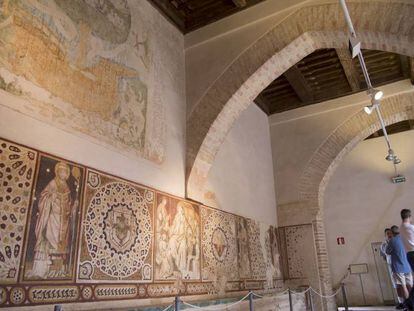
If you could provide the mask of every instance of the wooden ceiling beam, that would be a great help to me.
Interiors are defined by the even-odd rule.
[[[236,7],[240,8],[244,8],[247,4],[247,1],[245,0],[232,0],[232,1]]]
[[[350,56],[349,51],[346,49],[336,49],[336,52],[338,56],[339,60],[341,64],[347,80],[353,92],[361,90],[360,89],[360,85],[359,74],[355,67],[351,57]]]
[[[411,82],[414,86],[414,58],[412,57],[410,57],[410,74]]]
[[[313,101],[314,97],[312,91],[312,90],[308,85],[306,80],[298,67],[296,65],[288,69],[284,74],[285,78],[287,79],[289,83],[292,87],[299,98],[302,102],[308,102]]]
[[[167,16],[167,18],[171,21],[184,33],[186,29],[184,20],[185,18],[169,0],[150,0],[155,6],[157,8],[163,13]]]
[[[261,95],[258,95],[254,101],[259,107],[262,111],[268,115],[270,115],[270,111],[269,109],[270,103]]]

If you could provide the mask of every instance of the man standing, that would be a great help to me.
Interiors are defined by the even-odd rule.
[[[397,287],[397,291],[398,295],[403,301],[408,299],[413,284],[413,280],[410,266],[408,262],[406,254],[403,243],[399,234],[398,226],[392,226],[391,229],[393,234],[393,238],[389,242],[386,251],[387,254],[391,255],[391,266],[393,274],[394,281]],[[398,308],[404,308],[403,305],[399,305]]]
[[[414,227],[411,223],[411,211],[408,209],[403,209],[402,211],[401,209],[401,214],[402,222],[400,230],[401,238],[403,242],[405,249],[407,253],[407,258],[413,272],[414,270]]]
[[[393,236],[393,234],[390,228],[386,228],[384,231],[385,239],[383,243],[381,244],[380,249],[380,254],[386,262],[387,266],[387,268],[391,283],[394,290],[395,293],[397,287],[396,287],[393,276],[391,265],[391,256],[386,253],[386,250],[389,242]],[[395,299],[397,304],[404,302],[398,297],[399,296],[394,294]]]
[[[411,211],[408,209],[403,209],[400,214],[402,219],[401,230],[401,238],[403,242],[405,249],[407,253],[407,259],[411,267],[411,270],[414,271],[414,227],[411,223]],[[414,302],[414,289],[410,293],[410,298],[408,301],[408,306],[413,308]]]

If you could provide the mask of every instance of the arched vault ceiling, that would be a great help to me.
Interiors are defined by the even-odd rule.
[[[258,40],[232,63],[213,84],[196,106],[189,117],[187,123],[187,196],[195,199],[199,199],[205,181],[216,154],[231,127],[242,111],[274,80],[302,59],[316,50],[327,48],[341,49],[346,48],[348,35],[342,12],[337,3],[331,3],[300,8]],[[380,50],[414,57],[414,5],[405,3],[374,1],[357,1],[348,3],[350,13],[364,49]]]

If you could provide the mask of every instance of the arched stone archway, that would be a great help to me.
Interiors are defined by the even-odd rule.
[[[367,137],[381,128],[377,118],[376,114],[368,115],[362,110],[349,118],[332,132],[314,154],[305,169],[302,175],[299,187],[301,199],[321,208],[323,205],[323,196],[328,182],[337,167],[345,156],[359,143]],[[383,100],[381,104],[381,111],[386,125],[387,125],[414,118],[414,92],[407,92],[388,97]],[[384,158],[387,151],[384,149]]]
[[[318,148],[313,155],[307,165],[301,177],[299,188],[300,188],[301,201],[286,208],[296,208],[295,212],[306,211],[308,216],[308,220],[312,222],[314,230],[319,284],[322,292],[329,293],[332,289],[330,274],[325,232],[323,220],[323,198],[326,187],[330,178],[345,156],[359,143],[372,134],[380,129],[380,125],[377,118],[376,114],[368,115],[362,110],[349,118],[335,129]],[[412,91],[398,94],[385,98],[381,104],[381,109],[386,126],[405,120],[414,119],[414,90]],[[289,217],[288,211],[283,217]],[[387,150],[384,147],[384,156]]]
[[[317,49],[324,48],[342,48],[346,46],[348,37],[344,19],[338,3],[329,3],[300,8],[258,40],[230,65],[215,82],[195,107],[189,117],[187,123],[187,196],[197,200],[203,200],[203,187],[217,152],[234,122],[239,116],[253,101],[256,96],[272,81],[303,58]],[[406,3],[374,2],[364,2],[357,1],[349,3],[350,12],[362,43],[363,48],[388,51],[410,56],[414,56],[414,18],[414,5]]]

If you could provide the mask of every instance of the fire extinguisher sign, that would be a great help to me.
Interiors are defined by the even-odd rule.
[[[344,245],[345,243],[345,238],[343,237],[337,237],[337,244],[340,245]]]

